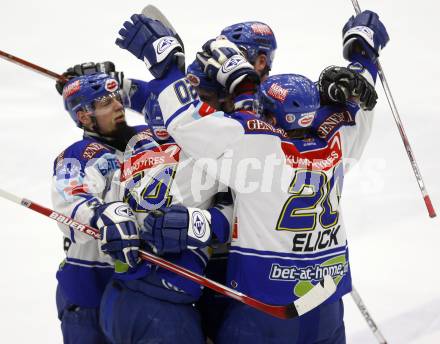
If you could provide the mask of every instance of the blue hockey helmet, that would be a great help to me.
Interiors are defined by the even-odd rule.
[[[63,97],[65,109],[66,109],[77,126],[81,127],[81,124],[78,119],[77,112],[81,110],[93,112],[94,108],[94,101],[99,100],[99,98],[112,94],[118,93],[118,95],[122,96],[122,92],[120,92],[119,84],[117,80],[104,73],[95,73],[93,74],[81,76],[70,79],[63,88]]]
[[[200,64],[196,58],[187,68],[186,77],[189,83],[194,87],[198,87],[205,90],[214,92],[219,95],[225,93],[225,90],[222,85],[217,82],[217,81],[210,78],[204,73]]]
[[[261,84],[257,97],[259,106],[259,112],[264,115],[270,114],[275,117],[278,126],[287,131],[299,129],[304,129],[310,127],[316,115],[316,111],[320,105],[320,101],[319,92],[315,83],[302,75],[292,74],[281,74],[272,76]]]
[[[225,28],[221,31],[221,35],[225,35],[227,39],[234,43],[243,50],[249,62],[254,64],[259,54],[264,53],[267,57],[268,70],[270,71],[275,54],[275,51],[277,47],[277,43],[272,29],[266,24],[258,21],[252,21],[248,22],[244,22],[232,25]]]
[[[159,104],[157,95],[151,92],[146,101],[143,111],[145,118],[146,123],[148,124],[153,134],[154,139],[157,141],[163,141],[168,140],[170,136],[166,128],[163,118],[162,112]]]

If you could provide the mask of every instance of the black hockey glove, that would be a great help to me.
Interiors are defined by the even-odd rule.
[[[321,98],[321,105],[338,103],[343,104],[348,100],[352,99],[356,101],[363,110],[371,111],[375,107],[378,97],[373,85],[372,85],[361,75],[345,67],[329,66],[320,75],[318,84]]]
[[[67,69],[62,75],[68,79],[84,75],[88,75],[99,72],[107,74],[117,80],[119,84],[122,87],[124,75],[123,72],[116,72],[114,63],[109,61],[101,62],[100,63],[88,62],[76,65]],[[59,94],[62,95],[62,91],[65,84],[65,82],[61,81],[57,81],[55,86]]]

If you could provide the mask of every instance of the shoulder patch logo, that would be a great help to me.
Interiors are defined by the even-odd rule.
[[[103,150],[109,150],[107,147],[99,143],[95,143],[97,142],[93,143],[90,143],[85,149],[83,153],[83,158],[87,159],[91,159],[99,152]]]

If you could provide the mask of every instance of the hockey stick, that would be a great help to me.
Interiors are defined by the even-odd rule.
[[[436,217],[436,213],[432,204],[430,197],[428,193],[420,171],[413,152],[406,134],[399,114],[386,79],[383,69],[378,59],[376,63],[378,69],[378,73],[386,96],[401,137],[414,172],[417,181],[430,217]],[[361,9],[359,4],[357,0],[351,0],[356,13],[357,14],[361,13]]]
[[[336,286],[331,276],[327,275],[306,294],[290,304],[283,306],[267,304],[225,286],[168,261],[164,259],[147,252],[140,250],[139,255],[142,259],[150,262],[179,275],[189,279],[194,282],[211,289],[270,315],[283,319],[287,319],[297,317],[311,310],[325,301],[336,291]],[[99,230],[78,222],[69,217],[42,206],[27,199],[19,197],[0,189],[0,197],[1,197],[28,208],[46,216],[60,223],[71,227],[91,236],[96,239],[100,238]]]
[[[149,18],[154,19],[159,21],[172,31],[177,39],[181,45],[184,53],[184,45],[183,41],[175,29],[170,22],[165,16],[158,8],[153,5],[148,5],[142,10],[142,14]]]
[[[387,342],[383,335],[369,313],[363,301],[354,286],[352,286],[352,290],[351,295],[355,303],[359,309],[371,330],[380,344],[387,344]]]
[[[58,80],[66,82],[69,80],[63,76],[46,69],[27,61],[10,54],[0,50],[0,58],[2,58],[10,62],[14,63],[23,67],[34,71],[51,78],[58,81]]]

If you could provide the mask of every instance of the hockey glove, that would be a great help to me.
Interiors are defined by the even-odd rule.
[[[121,38],[116,39],[116,43],[120,48],[128,50],[139,59],[143,60],[150,71],[155,78],[162,78],[171,66],[175,63],[180,67],[184,66],[184,58],[183,49],[178,40],[174,37],[173,32],[159,21],[147,17],[141,14],[136,14],[131,17],[131,21],[124,22],[124,26],[119,32]]]
[[[212,236],[211,221],[211,216],[208,211],[195,208],[188,208],[178,205],[173,206],[150,212],[144,221],[144,227],[140,231],[140,238],[150,243],[158,254],[171,253],[179,253],[188,248],[200,248],[208,245]]]
[[[324,69],[320,76],[318,84],[321,98],[321,103],[326,104],[339,103],[343,104],[350,99],[354,99],[363,110],[371,110],[375,107],[378,97],[373,85],[372,85],[361,75],[356,73],[349,69],[344,67],[331,66]]]
[[[254,68],[246,59],[238,47],[233,43],[221,36],[220,36],[215,40],[210,40],[203,45],[203,53],[197,53],[197,58],[207,76],[213,80],[217,80],[231,95],[235,91],[236,87],[245,79],[256,85],[260,82],[259,77]]]
[[[138,253],[140,242],[138,232],[138,225],[134,213],[128,205],[122,202],[113,202],[99,206],[95,211],[95,215],[92,222],[100,230],[101,236],[101,250],[109,255],[113,258],[121,261],[127,264],[131,267],[135,267],[139,260]]]
[[[367,10],[354,17],[353,15],[344,26],[342,31],[343,35],[343,55],[345,59],[351,61],[352,53],[359,53],[369,58],[373,62],[375,62],[379,56],[381,49],[384,48],[389,40],[389,37],[386,29],[376,13]]]
[[[117,80],[122,89],[124,78],[124,72],[116,72],[114,63],[109,61],[99,62],[101,63],[88,62],[76,65],[67,69],[62,75],[68,79],[84,75],[88,75],[99,72],[107,74]],[[66,82],[60,81],[57,81],[55,86],[59,94],[62,95],[62,91]]]

